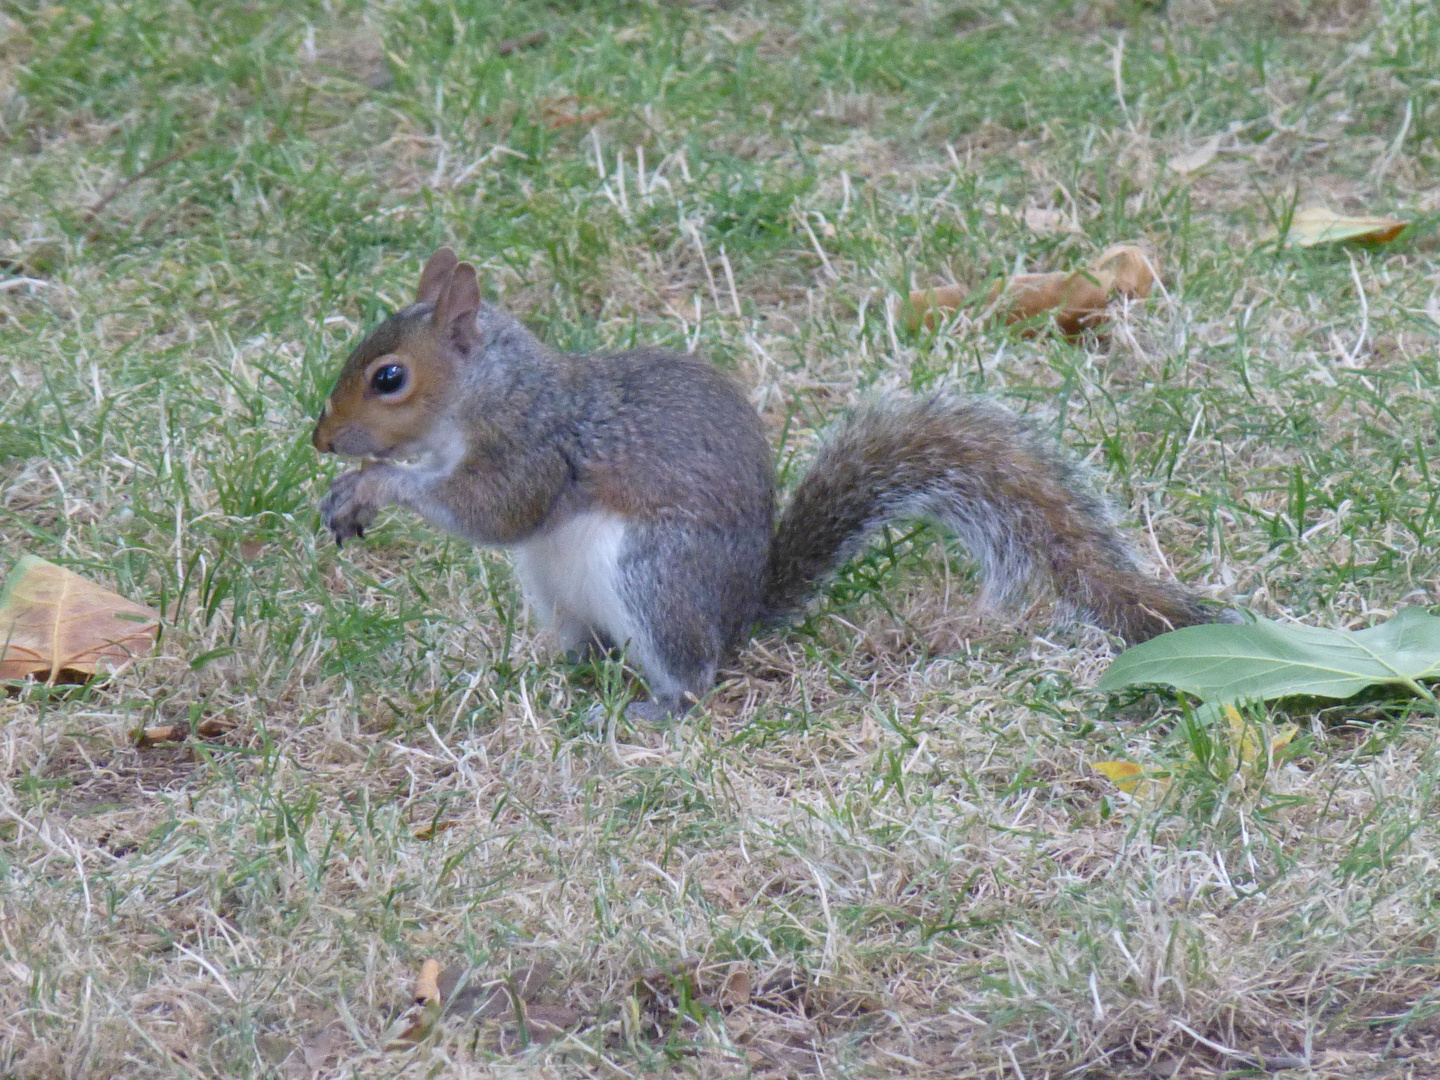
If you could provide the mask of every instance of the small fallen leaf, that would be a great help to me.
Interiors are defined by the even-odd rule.
[[[1255,724],[1246,721],[1234,704],[1226,703],[1222,707],[1237,754],[1238,762],[1242,767],[1254,768],[1262,763],[1262,744],[1257,737]],[[1297,724],[1289,723],[1276,729],[1269,741],[1269,759],[1273,760],[1275,754],[1291,742],[1298,730]]]
[[[412,833],[413,837],[418,840],[427,840],[432,839],[436,836],[457,826],[459,822],[452,820],[432,821],[425,822],[415,828]]]
[[[1124,761],[1100,761],[1091,763],[1091,767],[1112,781],[1121,792],[1141,803],[1154,803],[1167,790],[1169,777],[1167,773],[1151,771],[1136,763]]]
[[[1295,212],[1286,235],[1287,242],[1306,248],[1326,243],[1356,242],[1370,244],[1381,244],[1393,241],[1410,223],[1387,217],[1351,217],[1337,214],[1325,207],[1308,207]],[[1278,240],[1279,230],[1272,228],[1262,238],[1262,242]]]
[[[406,1049],[420,1042],[429,1034],[441,1017],[444,1005],[439,986],[441,970],[438,960],[426,959],[422,964],[412,992],[414,1004],[401,1019],[406,1023],[402,1030],[386,1043],[386,1048],[391,1050]]]
[[[542,1044],[552,1042],[563,1036],[568,1029],[578,1024],[582,1016],[577,1011],[564,1006],[521,1005],[514,1022],[503,1026],[499,1032],[499,1050],[508,1054],[518,1053],[534,1043]]]
[[[750,1000],[752,987],[749,971],[744,966],[737,966],[727,976],[720,990],[720,1002],[723,1007],[734,1008],[747,1004]]]
[[[1271,739],[1271,752],[1272,758],[1292,742],[1299,730],[1299,725],[1292,723],[1287,723],[1276,730]]]
[[[1025,322],[1051,312],[1061,333],[1072,337],[1103,324],[1108,319],[1107,306],[1113,295],[1135,300],[1148,297],[1157,279],[1150,256],[1134,245],[1116,245],[1103,252],[1091,266],[1078,271],[1014,275],[1003,287],[992,290],[986,304],[1002,315],[1007,323]],[[910,304],[915,313],[911,326],[935,326],[936,314],[956,311],[966,300],[966,291],[958,285],[911,292]]]
[[[189,723],[175,723],[141,729],[136,738],[137,746],[142,748],[159,743],[183,741],[191,736],[191,728]],[[236,725],[234,721],[224,718],[210,717],[204,719],[195,727],[194,734],[204,738],[216,738],[234,729]]]
[[[477,972],[459,964],[446,968],[438,977],[438,987],[449,1012],[456,1014],[470,1013],[483,1018],[497,1018],[513,1013],[511,986],[522,1002],[528,1003],[534,999],[554,971],[554,964],[548,961],[538,961],[531,964],[510,980],[483,980]]]
[[[26,554],[14,565],[0,597],[0,680],[44,676],[49,683],[83,681],[101,672],[112,673],[123,668],[137,655],[152,649],[160,623],[159,612],[128,600],[68,570]]]
[[[1188,151],[1170,158],[1167,163],[1169,168],[1176,173],[1185,174],[1197,171],[1212,161],[1218,152],[1220,136],[1215,135]]]
[[[579,1022],[581,1015],[578,1011],[565,1006],[551,1005],[525,1005],[524,1010],[525,1020],[531,1039],[535,1041],[546,1042],[552,1041],[564,1034],[565,1030]]]
[[[439,962],[433,959],[426,959],[423,963],[414,987],[413,998],[417,1004],[425,1004],[432,1000],[441,1001],[441,996],[438,984],[441,968]]]
[[[439,998],[435,997],[426,1001],[423,1005],[418,1004],[409,1009],[404,1016],[405,1027],[384,1045],[387,1050],[407,1049],[424,1040],[434,1028],[442,1015],[443,1005]]]
[[[334,1049],[337,1041],[335,1027],[328,1027],[320,1031],[301,1037],[300,1048],[306,1065],[312,1073],[322,1068]]]
[[[1136,763],[1123,761],[1100,761],[1091,763],[1091,768],[1102,774],[1123,791],[1133,793],[1136,789],[1145,770],[1142,766]]]

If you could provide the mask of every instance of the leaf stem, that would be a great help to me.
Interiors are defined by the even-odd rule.
[[[1405,685],[1427,701],[1432,711],[1440,719],[1440,702],[1432,691],[1416,679],[1404,679]]]

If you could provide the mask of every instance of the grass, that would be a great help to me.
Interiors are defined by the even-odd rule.
[[[1440,166],[1440,15],[1424,2],[839,4],[299,3],[0,5],[0,529],[7,555],[34,551],[164,610],[158,652],[103,686],[19,689],[0,702],[0,1075],[291,1076],[322,1075],[1211,1076],[1268,1061],[1316,1077],[1432,1076],[1440,1052],[1435,723],[1423,708],[1380,700],[1251,718],[1303,728],[1270,766],[1237,767],[1232,746],[1154,695],[1108,700],[1090,690],[1116,646],[1096,630],[974,614],[965,553],[927,530],[898,533],[845,573],[806,622],[756,639],[706,706],[666,730],[627,725],[623,672],[558,664],[527,627],[508,566],[395,513],[342,554],[318,532],[314,506],[337,466],[312,454],[307,432],[348,344],[409,294],[424,255],[444,241],[478,262],[485,287],[558,348],[699,347],[750,386],[793,485],[826,418],[875,387],[959,384],[1026,413],[1090,463],[1144,549],[1210,595],[1277,617],[1356,627],[1436,595]],[[911,333],[896,304],[909,288],[1077,265],[1111,242],[1138,238],[1161,252],[1166,292],[1120,316],[1107,339],[1022,338],[986,323]],[[481,983],[510,978],[571,1033],[455,1009],[416,1048],[387,1049],[422,961],[432,957]],[[1257,238],[1309,201],[1416,221],[1406,238],[1382,249],[1302,249]],[[1127,803],[1087,763],[1120,757],[1171,770],[1164,798]],[[236,725],[222,738],[138,748],[137,728],[212,718]],[[1083,232],[1036,233],[1022,223],[1027,206],[1073,213]],[[1220,153],[1207,169],[1181,176],[1165,162],[1217,134]]]

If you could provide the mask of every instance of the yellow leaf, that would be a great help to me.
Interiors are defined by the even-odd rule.
[[[1238,759],[1241,765],[1253,766],[1260,762],[1262,745],[1256,737],[1257,727],[1254,723],[1247,723],[1234,705],[1226,704],[1222,708],[1227,720],[1233,741],[1237,749]],[[1271,759],[1293,740],[1298,731],[1297,725],[1290,723],[1277,728],[1269,741],[1269,755]]]
[[[1253,765],[1259,757],[1259,746],[1255,740],[1251,726],[1247,724],[1237,708],[1231,704],[1226,704],[1221,707],[1227,720],[1232,742],[1236,749],[1239,762],[1243,765]]]
[[[1132,762],[1118,761],[1100,761],[1091,763],[1091,767],[1115,783],[1117,787],[1129,794],[1135,794],[1145,770],[1141,765]]]
[[[130,601],[70,571],[27,554],[16,563],[0,595],[0,679],[43,677],[50,681],[83,681],[99,672],[115,672],[154,645],[160,621],[159,612]]]
[[[1271,753],[1272,757],[1289,744],[1298,732],[1298,725],[1290,723],[1278,728],[1271,740]]]
[[[1355,242],[1374,244],[1388,243],[1397,237],[1410,223],[1387,217],[1352,217],[1337,214],[1325,207],[1308,207],[1298,211],[1293,215],[1287,235],[1287,241],[1301,247],[1311,247],[1326,243]],[[1273,240],[1278,238],[1278,231],[1272,228],[1263,239]]]

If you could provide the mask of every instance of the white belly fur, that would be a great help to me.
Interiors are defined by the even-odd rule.
[[[613,514],[594,512],[581,514],[511,549],[511,556],[529,608],[542,623],[557,632],[563,648],[572,650],[598,630],[614,644],[623,647],[633,636],[631,622],[626,613],[618,590],[618,569],[626,538],[626,521]]]

